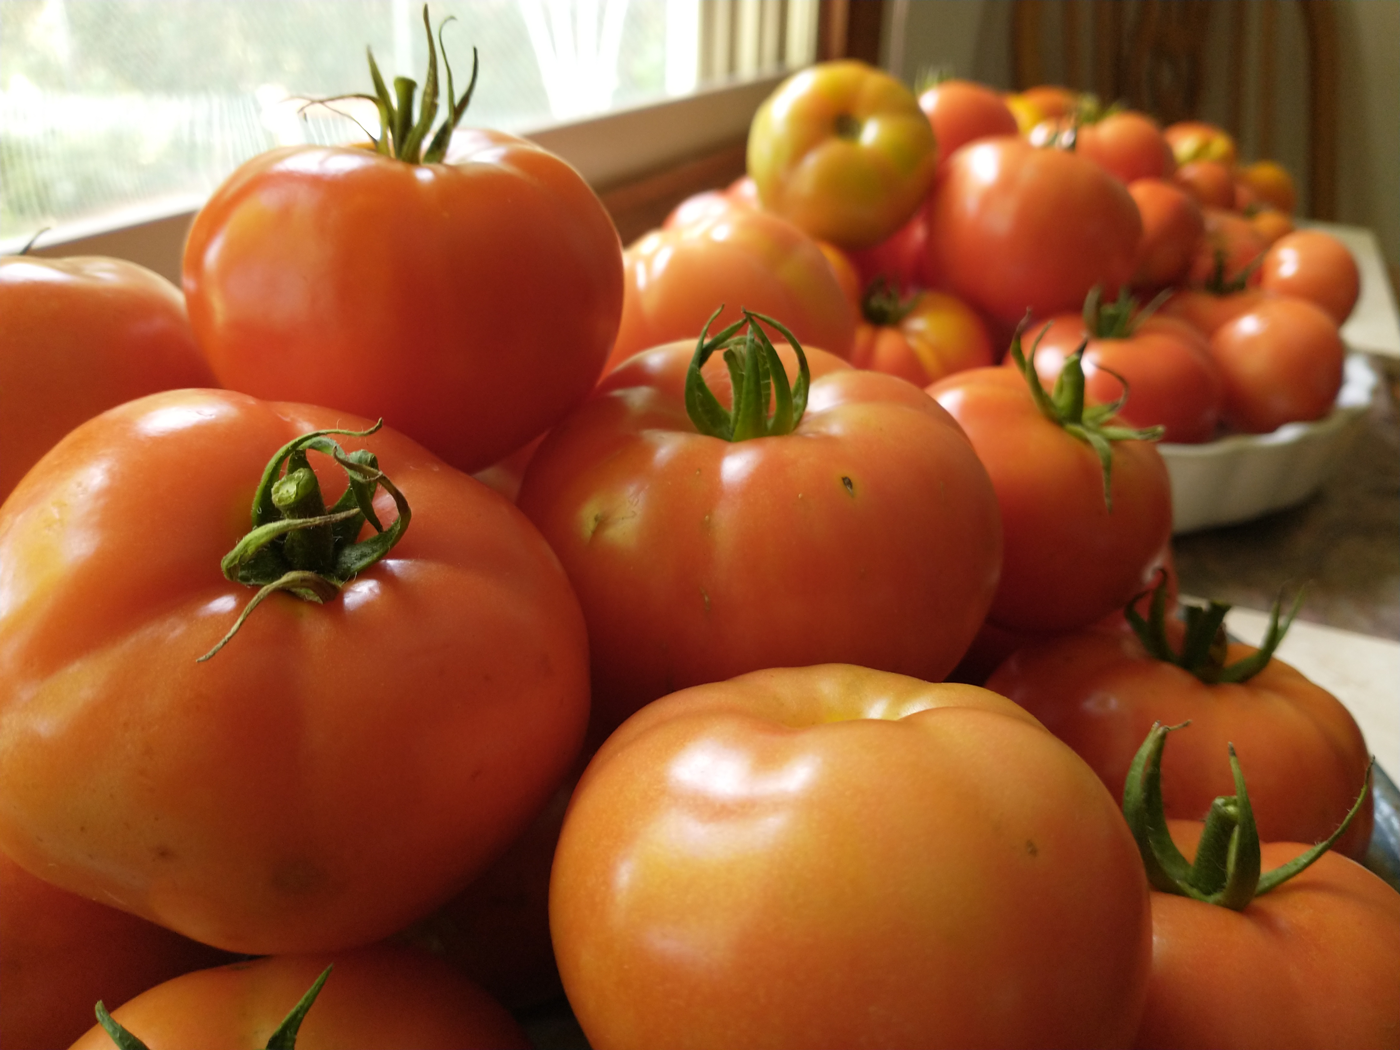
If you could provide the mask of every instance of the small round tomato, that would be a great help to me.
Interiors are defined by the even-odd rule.
[[[966,146],[952,157],[928,200],[930,272],[940,274],[953,292],[973,306],[1006,323],[1017,323],[1029,310],[1040,317],[1077,308],[1092,287],[1101,285],[1111,297],[1131,278],[1143,226],[1138,209],[1124,185],[1090,161],[1059,149],[1039,149],[1019,138],[989,139]]]
[[[821,665],[756,673],[672,694],[646,707],[615,732],[588,766],[568,810],[551,879],[550,925],[568,998],[590,1044],[600,1050],[663,1047],[1126,1046],[1138,1024],[1150,951],[1148,896],[1141,859],[1115,802],[1087,767],[1016,705],[979,687],[930,683],[859,667]]]
[[[1165,178],[1170,176],[1175,167],[1173,155],[1157,122],[1144,113],[1128,110],[1111,112],[1097,120],[1080,124],[1076,130],[1074,149],[1077,153],[1093,161],[1126,184],[1145,178]]]
[[[938,166],[941,171],[950,156],[965,144],[982,138],[1016,135],[1019,130],[1016,118],[1000,93],[980,83],[953,78],[937,81],[918,95],[918,103],[928,118],[933,129],[939,152]]]
[[[1218,292],[1205,289],[1184,288],[1176,290],[1158,311],[1159,316],[1177,318],[1191,325],[1208,338],[1218,329],[1235,318],[1251,310],[1272,296],[1258,288],[1245,288],[1235,291]]]
[[[920,208],[903,226],[887,239],[870,248],[850,251],[846,254],[858,273],[861,289],[867,288],[876,280],[888,281],[904,295],[933,285],[927,267],[928,250],[927,245],[928,233],[925,212]]]
[[[905,223],[922,202],[935,173],[939,153],[931,127],[912,92],[894,77],[855,59],[820,63],[792,75],[762,104],[752,120],[746,159],[764,208],[789,219],[812,236],[844,248],[863,248],[879,243]]]
[[[1183,283],[1196,255],[1197,248],[1205,232],[1205,220],[1200,207],[1194,198],[1178,185],[1163,179],[1147,178],[1129,182],[1128,189],[1138,207],[1144,229],[1137,254],[1132,283],[1137,288],[1159,288]]]
[[[1217,329],[1210,339],[1210,352],[1221,372],[1225,387],[1224,421],[1235,429],[1251,433],[1268,433],[1288,422],[1319,420],[1331,411],[1342,384],[1346,349],[1334,320],[1322,308],[1306,300],[1281,296],[1262,300],[1259,305]]]
[[[1294,231],[1294,225],[1290,216],[1279,210],[1269,206],[1262,206],[1253,210],[1248,216],[1250,223],[1266,245],[1271,246],[1283,237]],[[1261,283],[1264,278],[1261,273]]]
[[[1203,208],[1234,209],[1236,200],[1236,189],[1231,169],[1218,161],[1206,160],[1194,160],[1182,164],[1172,176],[1173,180],[1192,194]]]
[[[985,324],[965,303],[946,293],[931,291],[918,292],[902,303],[889,288],[872,288],[865,305],[866,322],[859,327],[850,361],[855,366],[895,375],[922,387],[955,372],[994,364],[992,346]]]
[[[1169,537],[1171,525],[1170,485],[1165,464],[1150,440],[1120,440],[1102,405],[1089,409],[1071,398],[1053,402],[1021,353],[1019,333],[1010,350],[1021,371],[998,366],[956,373],[929,387],[928,392],[960,423],[992,479],[1001,513],[1004,540],[1002,576],[987,619],[997,626],[1030,633],[1064,631],[1091,624],[1132,599],[1145,572]],[[1090,432],[1097,434],[1097,448],[1089,442]]]
[[[192,332],[181,293],[165,278],[133,262],[105,257],[44,258],[27,256],[0,257],[0,503],[41,456],[77,425],[117,404],[163,390],[217,385]]]
[[[1274,161],[1265,159],[1237,168],[1236,178],[1252,190],[1260,202],[1271,206],[1286,214],[1292,214],[1296,205],[1296,188],[1293,178],[1286,168]]]
[[[1217,162],[1228,168],[1234,168],[1236,161],[1236,147],[1233,137],[1216,125],[1197,120],[1175,122],[1164,129],[1163,134],[1172,150],[1178,165],[1184,165],[1193,161],[1206,160]]]
[[[1188,283],[1194,287],[1207,287],[1217,291],[1228,291],[1259,284],[1259,266],[1268,246],[1250,221],[1239,213],[1207,206],[1203,210],[1205,235],[1199,240],[1187,277]]]
[[[1321,307],[1340,325],[1348,318],[1359,296],[1360,278],[1357,263],[1346,245],[1330,234],[1317,230],[1300,230],[1279,238],[1267,251],[1260,268],[1259,285],[1266,291],[1309,300]]]
[[[284,955],[239,962],[191,973],[157,986],[111,1011],[112,1018],[152,1050],[252,1050],[269,1045],[270,1038],[328,966],[330,973],[294,1033],[296,1050],[343,1050],[347,1047],[375,1047],[381,1050],[515,1050],[530,1047],[529,1039],[505,1009],[448,964],[417,948],[381,945],[333,955]],[[72,1050],[111,1050],[114,1040],[97,1024],[72,1046]]]
[[[649,233],[627,249],[624,260],[624,290],[622,319],[606,370],[610,371],[635,354],[677,340],[695,340],[718,305],[725,308],[715,324],[731,324],[745,308],[781,318],[802,342],[846,358],[850,354],[858,313],[844,293],[830,264],[817,242],[781,217],[756,210],[739,208],[680,228]]]
[[[387,937],[448,898],[506,847],[545,803],[580,749],[588,715],[587,637],[577,600],[545,540],[509,502],[399,434],[326,409],[261,401],[228,391],[188,390],[148,396],[110,410],[74,430],[36,465],[0,511],[0,847],[21,865],[72,892],[110,903],[209,944],[245,954],[336,949]],[[362,426],[343,468],[328,435]],[[308,441],[314,459],[278,476],[299,443]],[[259,530],[247,539],[250,506]]]
[[[764,668],[840,660],[938,680],[957,663],[985,614],[996,584],[1001,545],[995,495],[976,453],[951,418],[918,388],[894,377],[857,369],[819,350],[806,351],[812,373],[787,347],[775,365],[754,336],[731,347],[743,369],[739,395],[714,340],[672,344],[632,358],[607,376],[592,399],[550,434],[530,463],[518,502],[556,550],[584,607],[592,650],[594,730],[607,731],[644,704],[674,689]],[[765,378],[792,397],[775,395],[771,419]],[[700,386],[701,379],[716,390],[710,408]]]

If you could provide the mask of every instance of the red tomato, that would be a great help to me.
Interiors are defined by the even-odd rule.
[[[699,432],[687,412],[686,378],[696,344],[680,342],[636,357],[606,377],[593,398],[549,435],[531,463],[518,502],[554,546],[582,602],[591,640],[595,729],[609,730],[642,705],[674,689],[768,667],[841,660],[938,680],[958,662],[986,612],[998,577],[1000,540],[994,493],[972,448],[950,417],[917,388],[889,376],[854,369],[818,351],[809,351],[814,373],[806,408],[792,432],[733,442]],[[716,353],[703,373],[723,403],[728,403],[727,371]]]
[[[1153,957],[1146,1012],[1134,1046],[1141,1048],[1323,1047],[1393,1046],[1400,1028],[1400,998],[1393,993],[1400,982],[1400,896],[1374,873],[1330,850],[1299,874],[1236,911],[1168,893],[1152,892]],[[1262,845],[1263,870],[1278,868],[1306,850],[1303,843],[1274,841]],[[1172,820],[1170,828],[1183,853],[1192,858],[1201,824]]]
[[[529,1040],[504,1008],[445,963],[418,949],[384,945],[336,955],[284,956],[258,959],[195,972],[159,985],[111,1012],[113,1018],[152,1050],[251,1050],[262,1047],[327,966],[333,968],[295,1034],[297,1050],[343,1050],[347,1047],[374,1047],[383,1050],[442,1050],[528,1048]],[[100,1026],[93,1026],[71,1050],[112,1050],[113,1040]]]
[[[1138,207],[1143,225],[1143,235],[1138,249],[1132,282],[1133,287],[1153,289],[1183,283],[1191,265],[1205,230],[1204,216],[1195,199],[1179,186],[1164,179],[1146,178],[1129,182],[1128,189]]]
[[[1285,213],[1269,206],[1263,206],[1254,210],[1248,217],[1251,224],[1265,244],[1271,246],[1280,239],[1294,230],[1292,219]],[[1264,279],[1261,273],[1261,284]]]
[[[867,306],[867,322],[858,327],[855,346],[850,359],[854,366],[898,376],[921,387],[955,372],[994,364],[992,346],[986,327],[976,313],[954,296],[934,291],[922,291],[902,305],[893,296],[894,308]]]
[[[715,308],[723,304],[725,311],[716,322],[717,327],[733,322],[745,308],[781,318],[801,341],[846,358],[850,354],[857,318],[819,244],[783,218],[757,211],[738,209],[679,229],[651,232],[629,247],[625,255],[623,318],[607,366],[608,372],[636,353],[677,340],[695,340]]]
[[[132,262],[102,257],[47,258],[15,256],[0,259],[0,447],[0,503],[42,455],[74,427],[110,407],[160,390],[216,385],[194,338],[179,290],[158,274]]]
[[[1257,307],[1222,326],[1210,338],[1209,349],[1221,372],[1225,387],[1224,421],[1233,428],[1252,433],[1268,433],[1289,422],[1318,420],[1330,413],[1342,384],[1346,349],[1334,320],[1321,308],[1306,300],[1280,296],[1262,301]]]
[[[1178,166],[1200,160],[1208,160],[1221,163],[1228,168],[1233,168],[1236,161],[1236,147],[1233,138],[1221,128],[1208,122],[1189,120],[1175,123],[1165,128],[1163,134],[1172,149]]]
[[[900,81],[881,70],[857,60],[819,62],[788,77],[759,108],[752,121],[747,146],[747,167],[765,209],[785,217],[814,237],[848,249],[871,247],[893,234],[920,206],[936,171],[938,152],[931,127],[912,92]]]
[[[952,291],[973,306],[1005,322],[1016,322],[1029,310],[1039,316],[1077,308],[1091,288],[1100,284],[1111,297],[1132,275],[1142,225],[1137,207],[1123,185],[1092,162],[1057,149],[1038,149],[1018,138],[990,139],[967,146],[951,158],[928,201],[930,270],[943,276]]]
[[[882,278],[894,284],[903,294],[933,285],[927,270],[927,227],[925,213],[921,208],[895,234],[872,248],[850,251],[846,253],[858,273],[861,290],[867,288],[876,280]]]
[[[830,265],[837,279],[838,284],[854,311],[860,312],[863,293],[861,277],[849,255],[840,249],[826,242],[816,242]]]
[[[1015,115],[998,92],[982,84],[966,80],[951,78],[937,82],[919,94],[918,103],[928,118],[933,129],[939,153],[938,168],[942,170],[953,153],[967,143],[983,138],[1016,135],[1019,130]]]
[[[1273,207],[1286,214],[1292,214],[1296,205],[1296,189],[1293,178],[1283,166],[1274,161],[1265,159],[1243,166],[1236,171],[1236,178],[1250,188],[1260,202]]]
[[[1160,316],[1179,319],[1191,325],[1208,338],[1219,328],[1269,299],[1270,295],[1257,288],[1245,288],[1239,291],[1219,293],[1204,289],[1178,289],[1158,311]]]
[[[1015,705],[976,687],[924,682],[858,667],[823,665],[761,672],[669,695],[638,713],[607,741],[586,770],[566,817],[551,881],[551,927],[568,998],[591,1045],[601,1050],[631,1047],[1125,1046],[1136,1028],[1150,950],[1145,877],[1135,844],[1113,800],[1087,767]]]
[[[1236,193],[1232,170],[1221,162],[1210,160],[1194,160],[1182,164],[1172,176],[1173,180],[1192,194],[1203,208],[1234,209]]]
[[[576,599],[546,543],[511,504],[396,433],[384,430],[357,442],[373,452],[412,508],[412,525],[391,552],[318,607],[287,594],[269,595],[213,660],[196,662],[228,629],[253,592],[223,577],[219,562],[246,530],[252,497],[273,451],[306,432],[358,420],[341,413],[216,391],[180,391],[129,402],[77,428],[36,466],[0,512],[0,847],[24,867],[73,892],[109,902],[207,943],[244,953],[327,950],[385,937],[448,898],[506,847],[550,796],[579,749],[587,718],[587,639]],[[318,463],[332,496],[344,485],[340,469]],[[392,522],[397,508],[382,490],[375,505],[381,522]]]
[[[928,392],[959,422],[990,475],[1001,511],[1004,538],[1002,576],[987,619],[999,627],[1034,633],[1072,630],[1094,622],[1131,600],[1145,572],[1171,534],[1170,482],[1160,454],[1149,441],[1119,440],[1111,442],[1111,510],[1106,502],[1104,467],[1092,447],[1046,415],[1033,398],[1024,376],[1009,368],[995,367],[957,373],[929,387]]]
[[[359,148],[310,146],[276,149],[247,161],[213,195],[194,219],[184,255],[184,286],[194,330],[221,384],[259,397],[308,402],[384,419],[463,471],[482,470],[535,437],[582,400],[597,381],[616,334],[622,299],[621,247],[611,219],[596,195],[569,164],[526,140],[491,130],[463,130],[439,163],[413,163]]]
[[[1348,318],[1359,296],[1360,278],[1356,261],[1345,244],[1329,234],[1316,230],[1300,230],[1279,238],[1265,254],[1260,269],[1259,286],[1269,292],[1310,300],[1321,307],[1340,325]]]
[[[1259,265],[1268,246],[1248,218],[1234,212],[1208,207],[1203,209],[1205,231],[1199,242],[1186,280],[1194,287],[1204,287],[1217,292],[1227,292],[1259,284]]]
[[[1224,385],[1205,338],[1189,324],[1170,318],[1150,317],[1138,324],[1128,324],[1120,334],[1099,335],[1085,327],[1083,316],[1065,313],[1052,318],[1037,347],[1035,366],[1047,388],[1052,387],[1066,360],[1087,339],[1083,360],[1086,399],[1095,404],[1112,404],[1127,395],[1116,415],[1127,425],[1137,428],[1164,426],[1163,441],[1177,443],[1205,442],[1215,437],[1224,398]],[[1002,364],[1013,369],[1016,363],[1008,357]]]
[[[1022,647],[987,681],[987,687],[1021,704],[1086,760],[1120,799],[1130,764],[1155,721],[1169,726],[1190,720],[1190,730],[1174,734],[1162,757],[1162,789],[1167,817],[1202,819],[1216,796],[1235,794],[1230,768],[1222,759],[1231,741],[1248,776],[1249,794],[1262,839],[1314,842],[1327,838],[1345,818],[1367,773],[1369,752],[1352,716],[1335,697],[1274,656],[1257,675],[1239,683],[1206,683],[1184,668],[1151,655],[1136,635],[1095,629]],[[1335,848],[1356,857],[1363,855],[1371,837],[1372,818],[1369,800]],[[1231,642],[1221,662],[1230,665],[1255,653],[1256,648]],[[1179,620],[1169,620],[1166,627],[1173,649],[1179,649],[1184,632]]]
[[[1130,110],[1112,112],[1096,121],[1080,124],[1076,131],[1074,149],[1080,155],[1095,162],[1126,185],[1144,178],[1169,178],[1175,167],[1174,157],[1156,121],[1146,114]]]
[[[0,1046],[13,1050],[66,1046],[92,1026],[94,1003],[100,1000],[120,1003],[159,983],[180,974],[228,960],[225,954],[134,916],[62,890],[31,875],[0,852],[0,988],[5,989],[0,1009]]]

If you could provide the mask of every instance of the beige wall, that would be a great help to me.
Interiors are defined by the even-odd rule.
[[[1338,220],[1375,229],[1392,271],[1400,269],[1400,0],[1334,0],[1338,40],[1341,108],[1338,126]],[[923,68],[949,66],[955,74],[1002,88],[1010,87],[1010,0],[911,0],[903,5],[903,48],[893,45],[892,32],[900,19],[898,0],[886,0],[886,65],[912,84]],[[1304,118],[1300,111],[1295,125],[1282,127],[1277,135],[1277,159],[1301,170],[1304,145],[1299,130]],[[1290,85],[1284,85],[1284,100],[1295,101]],[[1286,44],[1294,34],[1281,31],[1279,41]],[[1217,99],[1208,99],[1208,108],[1219,104]]]

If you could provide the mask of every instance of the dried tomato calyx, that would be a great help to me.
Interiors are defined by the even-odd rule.
[[[1236,794],[1215,798],[1206,819],[1194,863],[1186,860],[1171,837],[1161,792],[1161,759],[1168,734],[1190,723],[1167,727],[1157,721],[1136,754],[1128,772],[1122,803],[1124,815],[1139,847],[1151,886],[1160,891],[1188,897],[1207,903],[1242,911],[1254,898],[1277,887],[1315,862],[1343,834],[1362,807],[1370,786],[1370,764],[1353,807],[1331,836],[1278,868],[1262,874],[1260,842],[1243,774],[1232,744],[1228,750]]]
[[[1049,325],[1040,330],[1027,356],[1022,349],[1022,334],[1029,319],[1029,314],[1017,325],[1009,350],[1010,356],[1026,382],[1033,401],[1044,416],[1090,446],[1100,460],[1105,506],[1112,512],[1111,475],[1113,442],[1124,440],[1158,440],[1166,430],[1163,426],[1135,429],[1112,424],[1113,418],[1127,401],[1128,383],[1116,375],[1123,387],[1123,393],[1112,403],[1094,405],[1086,404],[1082,357],[1088,342],[1087,338],[1066,358],[1052,391],[1047,394],[1034,366],[1035,352]]]
[[[1287,615],[1281,619],[1282,592],[1272,605],[1268,630],[1256,652],[1232,664],[1226,664],[1228,640],[1223,621],[1231,605],[1211,599],[1206,606],[1184,605],[1186,632],[1180,648],[1175,650],[1167,636],[1165,615],[1167,580],[1164,570],[1152,594],[1148,617],[1144,618],[1136,609],[1136,604],[1147,592],[1139,593],[1125,609],[1125,617],[1148,653],[1158,660],[1179,666],[1207,684],[1246,682],[1266,667],[1301,607],[1304,592],[1300,589]]]
[[[706,322],[687,372],[685,391],[686,411],[699,433],[732,442],[789,434],[796,428],[805,411],[810,383],[810,369],[801,345],[788,329],[772,318],[744,309],[742,317],[711,338],[708,330],[723,309],[722,305]],[[733,408],[726,410],[707,385],[700,370],[716,350],[721,350],[730,374]],[[791,385],[775,348],[759,321],[777,330],[793,349],[798,359],[799,375]]]
[[[349,580],[385,556],[406,532],[412,513],[404,496],[379,468],[376,457],[366,449],[347,454],[329,435],[368,436],[382,427],[382,420],[367,430],[326,429],[299,436],[281,448],[267,464],[254,498],[250,530],[220,562],[225,578],[258,589],[229,631],[199,662],[208,660],[233,638],[249,615],[269,595],[281,590],[319,604],[335,597]],[[308,450],[331,456],[347,475],[347,487],[333,507],[325,508],[318,479],[308,463]],[[373,507],[374,494],[381,485],[393,497],[399,516],[386,528],[381,524]],[[375,533],[362,541],[358,537],[365,522],[373,527]]]

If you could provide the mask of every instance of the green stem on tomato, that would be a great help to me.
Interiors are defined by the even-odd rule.
[[[898,290],[885,275],[879,275],[872,280],[861,302],[862,315],[866,321],[878,326],[896,326],[914,310],[923,295],[917,291],[902,299]]]
[[[685,394],[686,411],[699,433],[733,442],[789,434],[796,428],[805,411],[810,383],[810,368],[801,345],[789,330],[772,318],[743,309],[741,318],[710,338],[709,329],[724,307],[718,308],[706,322],[687,372]],[[733,408],[726,410],[706,384],[701,369],[716,350],[722,351],[731,381]],[[799,374],[795,384],[790,384],[778,353],[759,321],[777,330],[793,349],[798,360]]]
[[[353,577],[385,556],[405,533],[412,515],[405,497],[379,468],[375,456],[366,449],[347,454],[329,435],[368,436],[382,427],[382,420],[365,431],[330,429],[304,434],[279,449],[265,468],[253,501],[250,530],[220,562],[226,579],[259,589],[223,638],[198,660],[204,663],[220,651],[237,633],[258,604],[279,590],[318,604],[332,599]],[[331,456],[347,475],[347,487],[333,507],[326,508],[317,477],[309,465],[308,450]],[[387,528],[381,524],[371,502],[380,486],[393,496],[398,514]],[[376,531],[364,541],[357,539],[365,523]]]
[[[1243,910],[1254,898],[1273,889],[1310,866],[1344,833],[1361,808],[1369,789],[1370,765],[1357,799],[1338,828],[1329,837],[1278,868],[1262,874],[1260,841],[1244,777],[1232,744],[1228,748],[1235,793],[1214,800],[1199,842],[1194,864],[1186,860],[1171,837],[1161,794],[1161,760],[1168,734],[1189,725],[1165,726],[1157,721],[1133,759],[1124,788],[1122,804],[1125,818],[1138,844],[1152,888],[1235,910]]]

